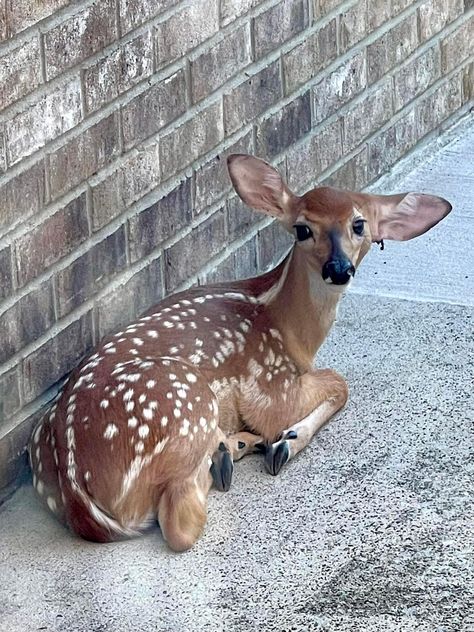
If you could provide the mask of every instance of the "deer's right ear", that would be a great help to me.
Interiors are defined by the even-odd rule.
[[[277,170],[263,160],[244,154],[232,154],[227,158],[228,169],[234,188],[242,200],[249,206],[281,220],[290,214],[291,204],[297,198],[288,188]]]

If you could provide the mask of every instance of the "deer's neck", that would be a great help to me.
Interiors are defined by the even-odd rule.
[[[335,319],[337,308],[341,295],[330,288],[323,280],[319,272],[311,269],[307,257],[297,247],[293,247],[284,261],[271,273],[273,284],[262,297],[267,306],[272,321],[283,334],[288,350],[291,355],[300,366],[307,367],[312,364],[316,353],[326,337]]]

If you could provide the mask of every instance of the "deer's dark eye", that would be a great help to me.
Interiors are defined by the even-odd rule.
[[[353,229],[354,233],[358,235],[362,235],[364,231],[364,223],[365,223],[363,219],[358,219],[354,221],[353,225]]]
[[[301,224],[295,224],[294,226],[297,240],[300,241],[304,241],[313,236],[313,234],[311,230],[307,225]]]

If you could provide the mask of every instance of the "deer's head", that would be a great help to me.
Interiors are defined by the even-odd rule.
[[[248,155],[235,154],[228,157],[229,173],[235,189],[243,201],[254,209],[277,218],[290,233],[294,234],[299,248],[306,254],[310,267],[323,277],[324,282],[338,289],[343,289],[354,275],[357,267],[369,249],[372,242],[379,242],[385,239],[402,241],[414,238],[426,232],[447,215],[452,208],[449,202],[439,197],[417,193],[406,193],[384,196],[342,191],[331,187],[317,187],[300,196],[291,192],[277,170],[262,160]]]

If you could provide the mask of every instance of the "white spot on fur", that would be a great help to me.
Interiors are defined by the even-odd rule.
[[[109,423],[106,427],[106,428],[103,435],[106,439],[110,440],[119,433],[119,431],[117,427],[114,423]]]
[[[136,428],[136,427],[138,424],[138,419],[135,417],[133,416],[128,419],[128,426],[131,428]]]
[[[149,380],[146,382],[146,386],[148,389],[152,389],[156,385],[156,381],[154,380]]]
[[[47,499],[47,504],[51,511],[56,512],[57,510],[57,504],[54,498],[50,496]]]
[[[161,419],[161,423],[162,427],[165,427],[168,423],[168,418],[167,416],[163,416]]]
[[[100,403],[100,407],[104,409],[108,408],[109,404],[109,400],[107,399],[102,399]]]
[[[142,424],[144,425],[139,426],[138,431],[139,437],[143,439],[144,438],[145,438],[149,435],[150,431],[149,426],[146,424]]]

